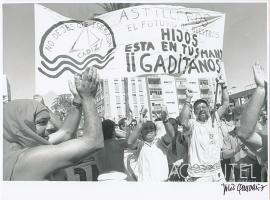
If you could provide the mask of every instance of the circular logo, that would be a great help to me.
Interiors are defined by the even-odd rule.
[[[39,48],[41,59],[41,66],[37,69],[44,75],[51,78],[56,78],[62,75],[65,71],[69,71],[72,73],[81,73],[86,67],[90,65],[99,69],[103,69],[114,57],[115,41],[113,33],[109,26],[101,19],[93,19],[91,20],[83,21],[71,20],[59,22],[48,29],[42,37]]]

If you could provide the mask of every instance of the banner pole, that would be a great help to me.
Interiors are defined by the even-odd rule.
[[[215,95],[214,106],[212,116],[212,127],[214,127],[214,121],[216,109],[217,100],[218,90],[218,80],[216,77],[216,84]]]

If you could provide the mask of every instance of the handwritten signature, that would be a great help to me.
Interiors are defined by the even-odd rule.
[[[237,183],[239,184],[231,183],[229,184],[223,183],[220,185],[223,186],[223,195],[225,195],[227,191],[228,192],[235,191],[239,192],[240,196],[241,194],[241,192],[247,192],[256,191],[260,191],[260,192],[264,190],[264,188],[268,185],[263,185],[259,183],[251,184],[247,184]]]

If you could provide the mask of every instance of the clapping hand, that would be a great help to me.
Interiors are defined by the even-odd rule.
[[[226,78],[224,68],[224,64],[221,60],[220,67],[220,71],[218,75],[217,82],[221,85],[225,85],[227,81]]]
[[[187,98],[191,99],[193,96],[193,92],[191,90],[187,89],[185,90],[186,96]]]
[[[264,87],[264,83],[265,81],[264,76],[265,76],[263,67],[260,65],[256,63],[255,63],[253,67],[253,70],[255,82],[258,88],[259,87]]]
[[[72,94],[75,100],[76,99],[78,101],[82,100],[81,99],[80,95],[79,95],[77,90],[76,87],[75,83],[73,83],[73,82],[69,80],[68,83],[69,89]],[[76,76],[79,76],[77,75],[74,76],[74,81],[76,81]]]
[[[96,94],[99,82],[99,76],[97,75],[97,71],[95,68],[91,67],[87,67],[85,71],[80,75],[76,75],[75,77],[75,81],[76,89],[79,95],[82,99],[89,98],[94,98]]]

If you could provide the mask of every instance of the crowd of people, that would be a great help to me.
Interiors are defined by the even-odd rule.
[[[76,75],[74,83],[69,82],[69,88],[74,97],[71,110],[63,122],[47,107],[39,96],[35,96],[33,100],[14,100],[4,104],[3,109],[3,134],[4,156],[3,180],[67,180],[65,172],[66,167],[75,166],[89,156],[94,157],[98,171],[98,181],[116,180],[123,181],[150,181],[211,182],[240,181],[267,181],[268,142],[266,89],[267,85],[264,76],[263,68],[259,65],[255,64],[253,68],[255,82],[257,86],[252,96],[246,104],[238,107],[229,97],[224,73],[219,75],[217,82],[222,91],[222,103],[218,106],[211,107],[208,102],[203,99],[197,99],[192,105],[193,92],[187,89],[185,103],[177,118],[169,117],[165,107],[153,122],[147,118],[147,109],[141,109],[139,120],[123,118],[117,123],[109,119],[100,119],[96,109],[95,100],[99,79],[96,69],[92,67],[88,68],[80,75]],[[81,137],[76,136],[82,112],[84,117],[83,133]]]

